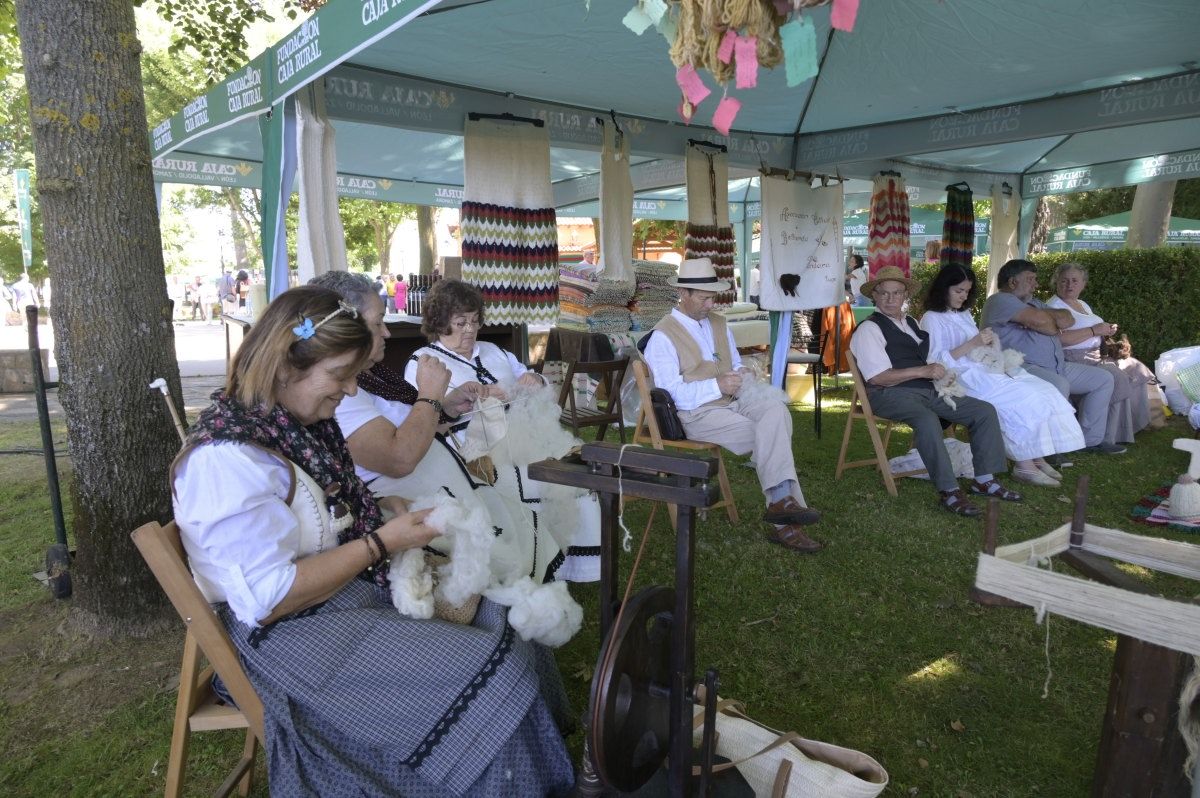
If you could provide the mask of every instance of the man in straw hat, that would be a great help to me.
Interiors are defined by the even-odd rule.
[[[993,475],[1008,469],[999,420],[990,403],[968,397],[955,397],[956,409],[935,392],[933,381],[945,375],[946,369],[939,363],[928,363],[929,336],[903,308],[913,284],[898,266],[885,266],[862,285],[861,293],[872,298],[878,310],[858,325],[851,341],[851,350],[858,364],[874,412],[882,417],[908,424],[914,431],[915,446],[939,494],[941,507],[961,516],[978,516],[982,511],[962,492],[943,440],[942,419],[968,427],[975,475],[969,489],[972,494],[1020,502],[1021,495],[1002,486]]]
[[[820,514],[805,505],[792,455],[792,420],[785,403],[775,396],[760,393],[747,398],[738,395],[746,378],[737,349],[723,317],[711,312],[717,292],[729,290],[729,282],[718,279],[710,258],[687,259],[680,265],[679,276],[667,282],[679,290],[678,306],[658,323],[645,348],[645,357],[657,386],[671,393],[688,439],[716,443],[738,455],[750,453],[768,505],[763,519],[775,527],[768,540],[799,552],[812,553],[824,546],[804,533],[803,526],[818,522]]]

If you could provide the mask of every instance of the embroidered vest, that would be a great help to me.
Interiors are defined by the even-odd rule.
[[[726,322],[723,316],[711,312],[708,318],[711,325],[716,353],[702,353],[699,343],[687,329],[671,315],[666,315],[653,329],[666,335],[675,348],[679,361],[681,374],[685,383],[715,378],[719,375],[732,369],[732,355],[729,349]],[[731,401],[731,397],[723,396],[702,406],[727,406]],[[718,355],[716,360],[710,359],[712,354]]]
[[[882,331],[886,345],[885,349],[893,368],[900,369],[927,366],[929,350],[929,334],[920,328],[912,317],[906,316],[904,321],[920,340],[920,345],[906,334],[897,328],[893,321],[877,311],[869,317]],[[914,378],[890,387],[932,388],[932,380],[924,378]]]

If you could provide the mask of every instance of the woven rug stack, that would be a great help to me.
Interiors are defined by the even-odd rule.
[[[633,264],[635,275],[636,289],[631,306],[632,330],[651,330],[675,305],[677,298],[677,290],[667,285],[667,280],[677,274],[677,267],[668,262],[640,260],[634,259]]]
[[[559,267],[559,306],[558,327],[584,331],[588,330],[587,317],[589,312],[587,304],[597,285],[596,281],[587,275],[565,267]]]
[[[634,284],[630,282],[604,279],[598,281],[594,291],[586,300],[587,314],[586,321],[588,331],[595,333],[619,333],[628,332],[631,328],[631,316],[628,306],[634,295]]]

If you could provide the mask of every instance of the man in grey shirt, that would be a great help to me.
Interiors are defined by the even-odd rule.
[[[1115,443],[1107,428],[1108,411],[1114,387],[1112,375],[1100,368],[1065,361],[1060,336],[1061,331],[1072,326],[1074,322],[1071,312],[1051,308],[1032,296],[1037,283],[1036,266],[1028,260],[1013,259],[1003,265],[997,279],[998,291],[985,302],[980,328],[991,327],[998,335],[1003,347],[1018,350],[1025,355],[1024,368],[1031,373],[1054,384],[1064,397],[1077,396],[1077,416],[1084,435],[1087,453],[1122,454],[1127,448]]]

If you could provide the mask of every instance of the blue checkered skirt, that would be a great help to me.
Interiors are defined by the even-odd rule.
[[[562,686],[552,662],[513,633],[503,608],[484,599],[471,626],[399,616],[379,588],[355,578],[324,604],[259,629],[243,624],[222,604],[217,609],[240,653],[247,675],[264,703],[270,792],[282,796],[518,796],[557,795],[571,788],[574,772],[543,691],[559,714]]]

